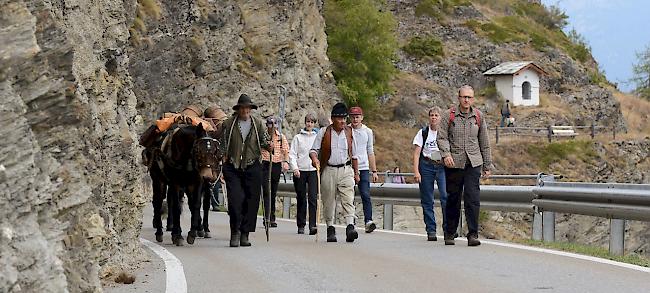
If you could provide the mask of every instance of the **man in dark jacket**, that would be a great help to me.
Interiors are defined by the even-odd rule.
[[[224,156],[223,173],[228,195],[228,211],[230,219],[231,238],[230,247],[251,246],[249,239],[249,232],[255,232],[262,182],[262,149],[269,149],[269,137],[264,129],[264,124],[261,119],[251,116],[251,111],[258,108],[246,94],[242,94],[233,109],[236,113],[223,122],[224,129],[220,145],[224,146]]]

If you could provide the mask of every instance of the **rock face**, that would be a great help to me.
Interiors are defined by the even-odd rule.
[[[433,36],[442,42],[444,56],[438,61],[424,60],[408,55],[402,50],[398,50],[397,68],[416,82],[401,82],[397,84],[395,96],[416,101],[423,106],[437,105],[444,109],[454,102],[459,86],[466,84],[473,86],[480,97],[482,90],[495,84],[481,73],[503,62],[529,60],[542,67],[549,74],[542,76],[540,91],[543,96],[560,97],[570,110],[572,114],[552,115],[548,112],[543,113],[552,117],[537,117],[515,111],[514,116],[526,126],[568,125],[590,125],[593,118],[598,125],[616,125],[623,130],[625,126],[620,107],[610,91],[591,82],[589,73],[598,66],[590,56],[585,62],[576,61],[560,49],[547,46],[542,52],[522,42],[494,43],[488,38],[477,34],[466,24],[470,21],[487,22],[502,15],[496,14],[483,4],[475,4],[456,6],[446,12],[442,20],[438,17],[416,14],[416,8],[421,1],[417,0],[389,0],[386,5],[393,13],[398,23],[397,36],[401,44],[407,44],[415,37]],[[500,108],[502,101],[487,98],[478,100],[477,105],[486,115],[489,121],[498,121]],[[413,119],[400,119],[409,128]]]
[[[327,42],[324,30],[325,24],[316,1],[180,1],[166,0],[159,3],[161,9],[160,18],[141,16],[148,30],[141,35],[142,41],[126,50],[130,58],[129,70],[134,79],[134,91],[138,97],[147,97],[138,104],[138,109],[148,122],[165,110],[177,110],[180,105],[194,103],[204,106],[217,104],[228,112],[235,103],[240,93],[247,93],[260,108],[257,114],[264,116],[278,113],[279,85],[287,87],[286,119],[283,125],[289,138],[303,125],[304,116],[308,111],[329,112],[329,107],[337,96],[326,53]]]
[[[151,199],[144,179],[147,171],[139,165],[140,149],[137,145],[138,133],[163,111],[176,110],[189,103],[205,106],[216,104],[228,109],[234,105],[239,93],[247,92],[260,107],[260,114],[266,115],[277,112],[277,86],[284,85],[288,91],[285,127],[293,134],[307,111],[328,108],[336,96],[326,53],[326,39],[319,1],[157,1],[143,0],[61,1],[0,1],[0,119],[4,127],[0,128],[0,191],[0,292],[101,292],[100,279],[137,265],[142,254],[138,239],[141,225],[141,209]]]

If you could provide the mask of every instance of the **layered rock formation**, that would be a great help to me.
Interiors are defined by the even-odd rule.
[[[145,183],[146,171],[139,164],[138,133],[162,111],[176,110],[187,102],[207,106],[216,103],[227,109],[233,106],[240,92],[246,92],[261,106],[260,113],[267,115],[277,111],[278,85],[288,88],[286,124],[292,133],[308,109],[328,108],[335,93],[327,58],[323,18],[315,1],[155,1],[151,0],[53,1],[3,1],[0,6],[0,107],[2,123],[0,149],[0,190],[0,292],[101,292],[100,278],[137,265],[142,254],[138,239],[141,225],[141,210],[150,198]]]

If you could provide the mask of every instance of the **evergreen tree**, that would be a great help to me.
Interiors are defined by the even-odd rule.
[[[397,42],[395,38],[396,22],[389,11],[382,11],[384,1],[370,0],[327,0],[324,9],[324,14],[326,22],[326,32],[328,36],[328,56],[333,65],[333,72],[339,90],[346,100],[349,106],[356,105],[369,109],[374,106],[376,98],[390,91],[389,83],[396,72],[393,62],[397,48]]]
[[[650,100],[650,46],[647,46],[644,51],[636,54],[638,63],[633,65],[633,75],[632,82],[635,84],[636,88],[635,90],[636,94],[643,98]]]

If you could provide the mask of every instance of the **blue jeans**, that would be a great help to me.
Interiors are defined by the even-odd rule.
[[[440,194],[440,200],[442,209],[443,221],[442,228],[446,231],[447,220],[446,213],[447,194],[446,187],[446,182],[444,165],[439,165],[420,159],[419,162],[419,171],[421,178],[419,185],[419,188],[421,200],[421,205],[423,209],[423,215],[427,233],[436,233],[436,224],[434,210],[434,181],[437,182],[438,189]]]
[[[372,220],[372,205],[370,197],[370,174],[369,170],[360,170],[360,180],[358,184],[358,188],[361,196],[364,214],[364,224]]]

